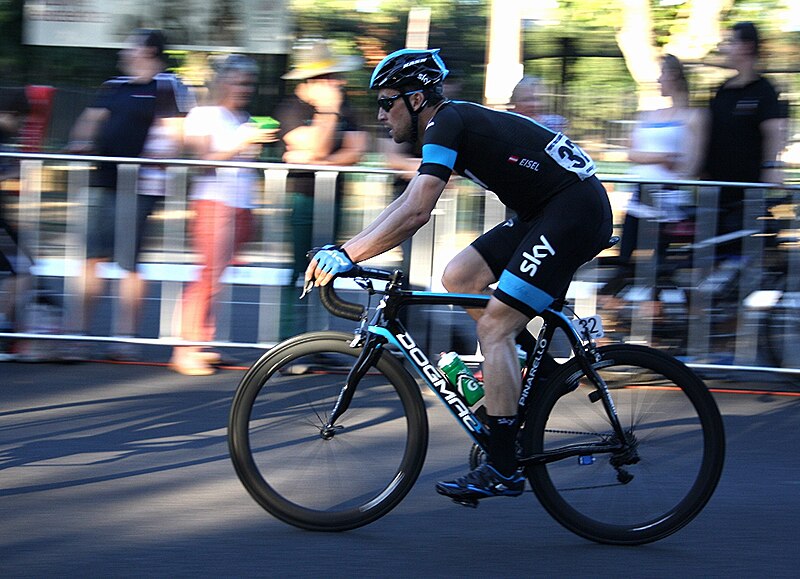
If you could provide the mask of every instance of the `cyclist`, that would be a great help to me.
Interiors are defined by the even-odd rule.
[[[469,293],[491,292],[489,285],[498,282],[487,307],[481,312],[473,312],[484,359],[483,371],[489,434],[486,463],[459,479],[437,483],[437,492],[457,500],[471,501],[490,496],[517,496],[524,491],[524,478],[518,470],[515,439],[520,425],[517,413],[521,387],[515,341],[530,320],[564,294],[576,269],[594,257],[608,243],[612,229],[612,214],[606,191],[595,175],[595,165],[586,153],[566,137],[518,114],[489,109],[475,103],[446,100],[443,95],[443,81],[449,73],[437,50],[402,49],[389,55],[375,67],[369,87],[378,92],[378,117],[396,143],[409,142],[421,150],[422,163],[403,193],[361,232],[341,246],[327,246],[316,253],[306,272],[306,282],[322,286],[360,262],[390,250],[415,233],[426,223],[453,170],[494,193],[518,215],[482,235],[447,264],[442,283],[450,291]]]

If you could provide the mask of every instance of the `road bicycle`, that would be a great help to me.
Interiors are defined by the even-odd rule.
[[[229,419],[229,449],[237,475],[251,496],[269,513],[291,525],[314,531],[343,531],[366,525],[389,513],[411,489],[420,474],[428,447],[428,422],[419,382],[413,378],[410,369],[433,391],[474,443],[468,458],[473,468],[483,460],[488,434],[483,407],[469,408],[458,388],[449,382],[398,319],[399,310],[423,305],[485,307],[489,296],[427,292],[402,289],[402,272],[357,267],[348,274],[370,296],[366,306],[342,300],[331,284],[320,288],[321,301],[332,314],[361,323],[354,334],[330,331],[309,332],[286,340],[265,353],[245,374],[234,396]],[[543,312],[535,351],[530,353],[521,372],[522,388],[518,409],[523,420],[517,446],[518,460],[536,497],[556,521],[584,538],[606,544],[635,545],[660,540],[688,524],[707,504],[721,476],[725,451],[723,423],[715,401],[702,380],[682,363],[661,351],[637,345],[621,344],[598,346],[595,339],[602,334],[600,317],[577,318],[564,298]],[[548,377],[537,381],[538,365],[552,343],[557,329],[564,333],[574,354]],[[381,296],[376,307],[369,307],[374,295]]]

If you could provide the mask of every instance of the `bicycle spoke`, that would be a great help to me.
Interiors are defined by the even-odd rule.
[[[367,373],[355,387],[355,394],[348,408],[338,419],[333,429],[324,430],[343,388],[342,353],[353,363],[359,351],[348,346],[352,337],[332,339],[330,333],[320,333],[320,341],[297,345],[297,355],[281,353],[279,367],[266,363],[261,366],[274,369],[271,375],[252,379],[247,383],[252,400],[239,401],[241,412],[233,411],[231,420],[234,433],[234,463],[246,487],[263,506],[280,518],[304,528],[340,529],[363,525],[391,509],[410,488],[421,467],[427,439],[427,424],[424,420],[424,409],[418,388],[396,360],[380,361],[378,367]]]
[[[526,443],[533,454],[543,452],[557,455],[559,450],[585,446],[586,454],[527,468],[531,483],[542,503],[557,520],[577,533],[602,542],[639,543],[657,539],[676,530],[691,520],[708,499],[719,477],[724,446],[718,412],[704,385],[686,369],[662,354],[634,347],[610,347],[612,364],[605,364],[597,371],[610,387],[610,395],[626,439],[623,445],[611,428],[605,405],[588,395],[595,387],[584,377],[575,392],[565,394],[555,388],[541,400],[530,432],[526,432]],[[618,449],[611,452],[592,452],[592,445],[605,440]],[[706,453],[709,436],[714,454]]]

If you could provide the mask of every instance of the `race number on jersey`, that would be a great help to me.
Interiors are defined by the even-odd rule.
[[[582,180],[592,176],[596,171],[596,167],[592,159],[577,145],[572,142],[562,133],[558,133],[550,142],[545,149],[546,153],[565,169],[574,173]]]

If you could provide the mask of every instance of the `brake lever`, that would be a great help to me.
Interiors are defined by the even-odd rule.
[[[368,278],[354,278],[355,283],[365,290],[371,295],[375,293],[373,287],[372,280]]]
[[[301,300],[307,295],[311,292],[314,286],[314,282],[313,280],[309,280],[305,285],[303,291],[300,296],[299,299]]]

